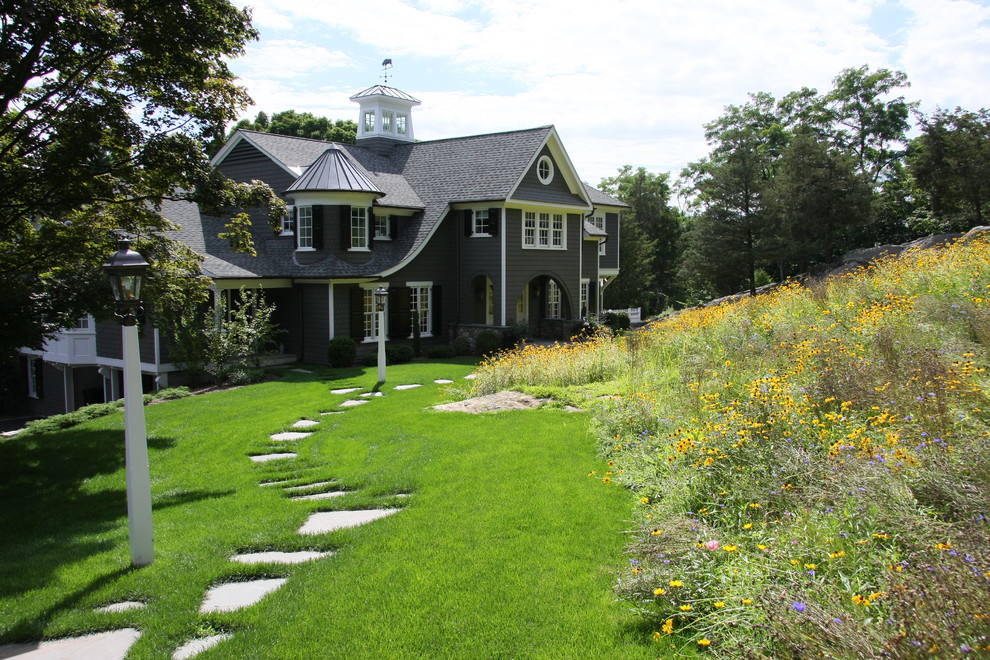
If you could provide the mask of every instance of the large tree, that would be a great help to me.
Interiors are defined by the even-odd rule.
[[[350,144],[356,143],[357,125],[353,120],[333,120],[307,112],[297,112],[293,110],[286,110],[269,115],[264,112],[259,112],[254,120],[243,119],[236,125],[234,130],[242,128],[250,130]]]
[[[171,226],[158,212],[165,199],[196,201],[204,211],[219,215],[229,208],[268,205],[273,222],[281,211],[279,200],[264,184],[236,185],[212,170],[202,144],[223,137],[225,127],[249,101],[244,90],[236,85],[225,61],[242,53],[245,42],[256,37],[248,12],[224,0],[157,2],[142,0],[37,0],[17,3],[4,0],[0,24],[0,297],[0,356],[22,346],[35,347],[83,314],[108,310],[110,295],[99,267],[116,248],[111,230],[120,229],[138,237],[138,246],[154,265],[150,291],[176,296],[195,283],[196,257],[166,235]],[[250,234],[237,216],[227,233],[236,246],[251,251]]]

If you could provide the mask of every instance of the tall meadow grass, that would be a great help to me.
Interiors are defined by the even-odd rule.
[[[990,329],[990,243],[975,237],[944,248],[911,252],[823,283],[785,285],[766,295],[720,306],[688,310],[620,339],[602,337],[583,345],[508,353],[487,362],[479,376],[479,389],[613,379],[622,393],[596,403],[594,423],[610,466],[608,473],[589,475],[610,488],[620,484],[635,492],[635,522],[623,567],[617,570],[616,591],[655,626],[657,646],[694,653],[699,649],[724,657],[949,657],[990,651],[990,405],[987,394]]]

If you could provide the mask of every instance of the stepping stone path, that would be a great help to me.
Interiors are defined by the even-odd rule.
[[[433,382],[437,384],[450,384],[454,382],[453,380],[445,379],[437,379],[433,381]]]
[[[280,564],[295,564],[302,563],[325,557],[332,555],[332,552],[303,551],[289,552],[269,551],[267,552],[245,553],[236,555],[231,558],[232,561],[247,564],[273,563]]]
[[[351,399],[353,400],[348,400],[341,403],[341,407],[352,407],[364,404],[369,402],[366,400],[355,400]]]
[[[394,387],[396,388],[393,389],[402,391],[403,390],[407,390],[421,387],[423,385],[419,384],[410,384],[408,385],[401,385]]]
[[[297,496],[290,498],[294,501],[312,501],[336,498],[348,494],[348,491],[334,491],[330,492],[324,492],[307,495]]]
[[[318,425],[319,423],[318,421],[306,419],[303,419],[296,422],[292,425],[295,428],[309,428]]]
[[[332,390],[330,392],[331,394],[340,395],[348,394],[359,391],[363,388],[355,387],[352,388],[348,388]]]
[[[125,601],[109,604],[101,607],[95,608],[94,612],[107,613],[121,612],[145,608],[148,604],[138,601]]]
[[[172,656],[172,660],[186,660],[228,639],[232,638],[233,635],[229,633],[224,633],[208,637],[192,640],[188,642],[175,651]]]
[[[313,513],[302,526],[299,530],[299,534],[311,535],[327,533],[336,530],[358,526],[396,513],[400,509],[375,509],[373,510],[345,511],[319,512]]]
[[[288,452],[284,453],[278,453],[255,455],[250,456],[250,459],[255,462],[265,462],[282,459],[295,458],[299,454]]]
[[[265,487],[285,484],[290,482],[293,480],[287,479],[282,480],[261,482],[259,485],[262,487]]]
[[[381,392],[370,392],[362,394],[360,396],[369,398],[376,397],[381,397],[385,395]]]
[[[320,412],[321,416],[334,415],[338,415],[343,414],[343,411],[329,411],[327,412]]]
[[[104,660],[123,660],[131,646],[142,634],[138,629],[126,628],[70,638],[24,644],[14,644],[0,645],[0,658],[15,658],[19,660],[69,660],[79,658],[88,658]]]
[[[273,578],[243,582],[228,583],[215,586],[208,591],[200,609],[200,613],[221,612],[232,611],[255,604],[268,594],[278,589],[287,582],[287,578]]]
[[[305,432],[282,432],[271,435],[269,439],[276,441],[287,441],[300,440],[310,436],[313,433]]]
[[[284,488],[286,491],[293,492],[301,491],[330,485],[336,483],[335,479],[334,480],[321,481],[308,484],[303,484]],[[285,484],[289,482],[281,482]]]

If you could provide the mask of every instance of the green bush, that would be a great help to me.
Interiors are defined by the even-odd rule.
[[[362,355],[360,359],[360,363],[362,366],[369,367],[376,366],[378,362],[377,361],[378,359],[377,350],[375,351],[369,352]],[[387,360],[387,354],[386,356],[386,362]]]
[[[426,355],[431,359],[442,359],[454,357],[455,353],[454,348],[448,345],[437,345],[429,348]]]
[[[409,362],[413,360],[415,356],[415,352],[412,346],[406,345],[390,345],[386,347],[386,364],[400,364]]]
[[[145,394],[145,404],[153,400],[172,400],[187,397],[191,395],[189,388],[185,386],[179,386],[181,387],[166,388],[153,393]]]
[[[264,378],[264,369],[243,367],[235,370],[230,373],[228,380],[231,385],[246,385],[259,382]]]
[[[71,413],[56,415],[45,418],[28,422],[26,426],[27,431],[44,433],[69,428],[88,420],[108,415],[123,408],[123,398],[114,402],[87,405]]]
[[[602,315],[601,320],[602,324],[610,328],[613,332],[617,332],[627,330],[631,327],[631,322],[628,314],[624,312],[607,312]]]
[[[475,351],[478,355],[485,356],[495,352],[501,348],[502,342],[499,334],[492,330],[484,330],[478,334],[475,343]]]
[[[357,344],[355,340],[349,337],[335,337],[329,341],[328,350],[328,360],[331,367],[338,368],[345,368],[353,365],[357,354]]]
[[[465,336],[461,335],[456,337],[453,343],[453,349],[456,355],[470,355],[472,352],[472,348],[471,341]]]

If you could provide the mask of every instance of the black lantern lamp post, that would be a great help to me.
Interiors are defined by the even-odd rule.
[[[388,290],[385,286],[380,286],[374,290],[374,300],[377,313],[378,353],[378,382],[383,384],[386,380],[385,332],[385,313],[387,306]]]
[[[136,566],[150,564],[154,558],[150,476],[141,377],[137,316],[141,310],[141,291],[143,279],[150,265],[141,254],[130,249],[130,240],[120,239],[118,252],[102,266],[111,281],[117,306],[117,316],[121,317],[124,365],[125,445],[127,501],[131,557],[131,563]]]

